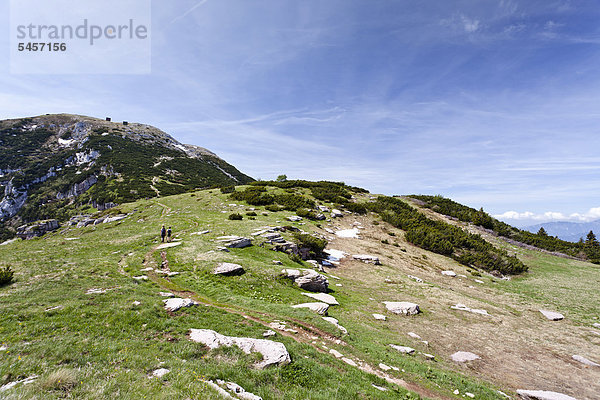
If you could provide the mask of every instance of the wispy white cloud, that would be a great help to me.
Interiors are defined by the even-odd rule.
[[[200,0],[200,1],[190,8],[183,13],[177,16],[170,21],[170,25],[186,17],[192,13],[197,9],[209,1],[207,0]]]
[[[494,215],[495,218],[505,221],[513,221],[520,222],[518,221],[539,222],[556,222],[560,221],[575,222],[588,222],[600,219],[600,207],[599,207],[589,209],[586,213],[577,213],[565,214],[561,212],[550,211],[542,213],[535,213],[528,211],[525,212],[509,211],[499,214]]]

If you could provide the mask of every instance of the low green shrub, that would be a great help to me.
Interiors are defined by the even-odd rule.
[[[248,212],[246,214],[247,216],[251,216],[253,217],[257,216],[257,213],[253,211]]]
[[[0,268],[0,286],[5,285],[6,285],[12,282],[14,274],[14,272],[11,268],[10,266],[7,266],[3,268]]]
[[[228,216],[229,221],[230,220],[242,220],[243,218],[243,216],[241,214],[237,213],[233,213]]]

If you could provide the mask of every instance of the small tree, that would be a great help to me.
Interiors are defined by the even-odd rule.
[[[276,179],[277,182],[283,182],[287,181],[287,175],[283,174],[281,175],[279,175]]]
[[[542,236],[548,236],[546,230],[545,231],[544,227],[540,227],[539,231],[538,229],[537,235]]]
[[[586,244],[591,247],[596,247],[600,245],[593,231],[592,230],[587,234],[586,239]]]

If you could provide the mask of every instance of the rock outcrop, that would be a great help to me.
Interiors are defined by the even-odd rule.
[[[536,390],[517,390],[517,394],[524,400],[576,400],[575,398],[564,394],[550,391]]]
[[[223,275],[227,276],[240,275],[244,274],[245,270],[241,265],[232,263],[228,263],[224,262],[225,263],[219,263],[217,267],[213,271],[212,273],[218,275]]]
[[[325,293],[328,291],[328,287],[329,283],[326,277],[313,270],[305,269],[303,270],[289,269],[282,270],[282,274],[288,278],[292,279],[299,287],[312,292],[321,292]]]

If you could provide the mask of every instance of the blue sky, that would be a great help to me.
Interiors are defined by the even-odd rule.
[[[392,0],[383,1],[285,0],[175,0],[152,2],[152,73],[148,75],[10,75],[7,61],[0,66],[0,118],[65,112],[147,123],[162,128],[180,141],[207,147],[254,178],[271,179],[284,172],[291,178],[338,180],[384,194],[436,193],[487,211],[517,225],[548,220],[587,220],[600,218],[600,11],[597,1],[535,0],[512,1]],[[8,28],[0,38],[0,50],[9,54]],[[8,1],[3,1],[0,11],[8,27]]]

